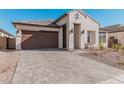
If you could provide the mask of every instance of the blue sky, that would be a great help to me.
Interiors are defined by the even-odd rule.
[[[21,9],[7,10],[1,9],[0,12],[0,28],[2,28],[11,33],[14,35],[15,35],[15,29],[11,23],[12,21],[27,20],[40,20],[55,19],[57,18],[66,12],[70,11],[70,9],[46,9],[48,10],[44,9],[38,9],[34,10],[30,9],[31,10],[25,9]],[[102,27],[115,24],[124,24],[124,10],[109,10],[93,9],[84,9],[85,12],[100,23]]]

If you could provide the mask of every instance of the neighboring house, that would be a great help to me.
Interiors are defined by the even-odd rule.
[[[104,27],[105,29],[109,29],[108,34],[108,39],[112,38],[117,39],[119,45],[120,43],[123,47],[124,45],[124,25],[118,24],[116,25],[115,25]]]
[[[13,35],[4,30],[0,28],[0,37],[4,37],[13,38]]]
[[[81,10],[74,10],[67,13],[66,13],[57,19],[55,20],[50,20],[28,21],[24,21],[12,22],[14,26],[16,29],[16,48],[17,50],[24,49],[33,49],[50,48],[63,48],[68,50],[79,49],[83,49],[87,47],[87,45],[89,45],[95,48],[98,48],[99,46],[99,29],[100,25],[98,22],[88,15]]]
[[[3,49],[1,50],[7,49],[9,49],[12,48],[10,49],[15,48],[15,41],[13,35],[12,35],[6,31],[0,28],[0,50]]]

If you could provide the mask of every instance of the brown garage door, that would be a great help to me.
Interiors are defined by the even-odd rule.
[[[22,49],[36,49],[51,48],[57,48],[58,46],[58,32],[45,31],[41,31],[37,32],[38,31],[22,31],[22,42],[21,46],[22,44]]]

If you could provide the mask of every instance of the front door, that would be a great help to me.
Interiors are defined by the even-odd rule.
[[[79,47],[80,41],[80,24],[74,24],[74,47],[75,49],[79,49],[80,45]]]

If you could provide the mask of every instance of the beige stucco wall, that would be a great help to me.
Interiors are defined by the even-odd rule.
[[[56,23],[60,26],[64,25],[62,24],[67,24],[67,30],[66,28],[67,34],[66,33],[67,37],[66,35],[67,40],[66,43],[68,51],[69,50],[73,50],[74,48],[74,31],[72,34],[71,30],[74,30],[74,23],[80,24],[81,26],[81,31],[84,30],[84,34],[83,34],[79,32],[80,33],[79,38],[80,39],[79,42],[80,40],[79,44],[79,48],[81,49],[85,48],[85,44],[87,43],[87,31],[95,31],[95,33],[96,39],[95,37],[96,44],[95,42],[94,47],[98,47],[99,41],[99,24],[97,23],[93,20],[87,16],[86,17],[80,13],[81,12],[75,10],[75,11],[69,13],[66,17],[62,18],[59,22]],[[79,15],[79,19],[77,20],[75,20],[75,14],[78,13]]]
[[[106,47],[107,49],[108,45],[108,38],[109,40],[108,36],[108,32],[106,32],[106,43],[104,43],[104,47]]]
[[[16,50],[21,50],[21,30],[18,30],[18,33],[16,35]]]
[[[59,32],[58,39],[59,39],[58,42],[58,48],[63,48],[63,29],[61,28]]]
[[[22,30],[33,31],[41,31],[39,30],[47,31],[51,31],[58,32],[58,48],[63,48],[62,43],[63,45],[63,41],[62,37],[63,39],[62,34],[62,28],[58,28],[48,27],[37,26],[25,25],[16,25],[16,30],[17,28],[18,32],[16,35],[16,50],[21,50],[21,41],[22,43],[21,38],[21,36],[22,32],[21,34]]]
[[[118,42],[122,45],[124,46],[124,32],[117,32],[115,33],[109,33],[108,35],[109,37],[114,36],[117,40],[118,38]]]
[[[33,26],[29,25],[16,25],[16,28],[22,30],[37,31],[43,30],[48,31],[57,31],[57,33],[60,29],[61,28],[48,27],[39,26],[35,26],[31,25]]]
[[[66,27],[66,32],[67,30],[66,35],[66,40],[67,38],[66,43],[66,47],[67,45],[66,49],[69,50],[69,16],[68,15],[66,16],[60,20],[56,23],[57,25],[61,26],[65,24],[67,24]]]
[[[81,31],[84,30],[84,34],[80,34],[80,49],[86,48],[85,47],[86,42],[87,44],[87,31],[95,31],[96,35],[95,34],[96,38],[95,39],[96,41],[94,45],[94,47],[98,47],[99,39],[99,24],[97,23],[87,16],[86,17],[79,12],[77,11],[73,11],[75,12],[70,12],[69,15],[69,30],[70,32],[73,28],[74,30],[74,23],[81,24]],[[74,33],[70,33],[69,36],[69,48],[73,49],[74,47]],[[75,18],[75,14],[79,13],[77,14],[79,14],[79,19],[76,20]]]

